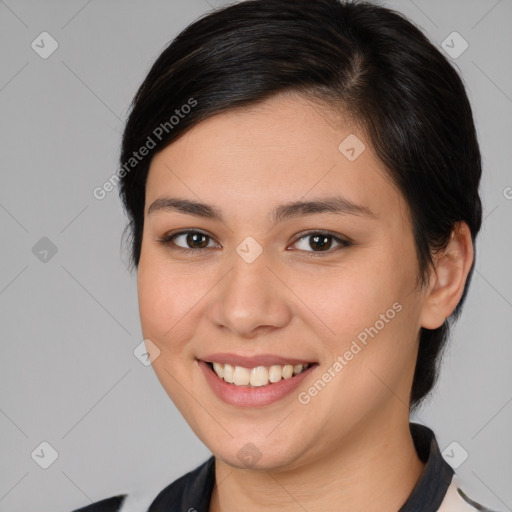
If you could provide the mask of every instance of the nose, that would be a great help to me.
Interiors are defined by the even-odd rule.
[[[218,284],[215,288],[209,314],[210,320],[216,327],[226,329],[238,337],[242,337],[251,339],[263,334],[285,326],[291,321],[292,313],[289,301],[290,292],[269,265],[269,260],[263,252],[255,261],[248,263],[236,253],[233,256],[231,269]]]

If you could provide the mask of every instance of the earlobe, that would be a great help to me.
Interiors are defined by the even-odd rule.
[[[465,222],[458,222],[452,232],[450,241],[445,249],[434,255],[434,266],[430,278],[421,317],[421,326],[428,329],[435,329],[441,326],[454,310],[463,294],[466,281],[474,259],[474,250],[470,230]]]

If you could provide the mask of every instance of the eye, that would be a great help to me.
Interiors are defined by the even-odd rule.
[[[169,246],[171,249],[183,252],[196,252],[199,250],[208,248],[209,242],[213,239],[208,235],[199,231],[184,231],[169,235],[164,236],[162,239],[158,240],[162,245]],[[181,243],[177,243],[178,239]]]
[[[330,232],[319,230],[321,231],[311,231],[302,235],[293,245],[301,244],[300,250],[313,257],[322,255],[322,253],[332,253],[333,242],[338,245],[338,248],[344,248],[352,245],[351,241],[341,238],[335,234]],[[213,248],[209,243],[214,241],[208,234],[195,230],[190,230],[167,235],[158,240],[159,243],[170,248],[170,249],[186,253],[196,252],[197,253],[204,249]],[[214,243],[213,247],[217,246]]]
[[[329,250],[333,247],[333,241],[338,244],[339,247],[343,248],[352,245],[350,241],[341,238],[332,233],[324,231],[313,231],[305,234],[294,243],[294,245],[303,245],[299,249],[306,252],[312,253],[307,256],[316,256],[326,252],[334,252]],[[307,249],[312,247],[312,251]]]

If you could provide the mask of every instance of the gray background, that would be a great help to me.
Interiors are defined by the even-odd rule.
[[[121,236],[125,221],[116,189],[100,202],[91,193],[117,170],[120,135],[132,97],[151,64],[171,38],[201,14],[223,3],[212,0],[163,1],[77,0],[59,1],[0,0],[0,133],[1,155],[0,219],[0,332],[2,343],[0,395],[0,512],[64,512],[114,494],[147,487],[158,490],[206,459],[210,452],[193,434],[159,384],[154,373],[132,354],[142,339],[138,316],[135,275],[126,270],[127,255],[121,251]],[[470,454],[457,470],[470,497],[500,511],[512,510],[512,371],[512,274],[510,267],[512,244],[512,143],[512,1],[406,1],[382,2],[401,11],[422,28],[437,46],[453,31],[459,32],[470,45],[454,62],[461,72],[474,110],[484,161],[483,196],[486,216],[477,246],[477,268],[465,308],[446,354],[441,379],[431,401],[413,418],[434,428],[442,450],[456,440],[455,455]],[[51,56],[43,60],[30,45],[45,30],[60,44]],[[49,469],[42,469],[30,455],[45,440],[59,453]],[[43,237],[50,239],[58,252],[41,253],[49,243]]]

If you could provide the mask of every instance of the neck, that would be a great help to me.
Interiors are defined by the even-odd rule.
[[[301,510],[329,512],[345,512],[362,509],[368,512],[396,512],[408,498],[423,471],[424,465],[418,457],[409,429],[409,418],[402,413],[398,421],[384,423],[384,418],[374,418],[370,426],[353,428],[351,435],[340,443],[338,449],[318,457],[314,461],[289,470],[282,468],[278,470],[261,470],[257,471],[234,468],[217,458],[215,466],[216,480],[211,499],[210,512],[232,512],[243,510],[248,512],[264,510],[284,512]]]

